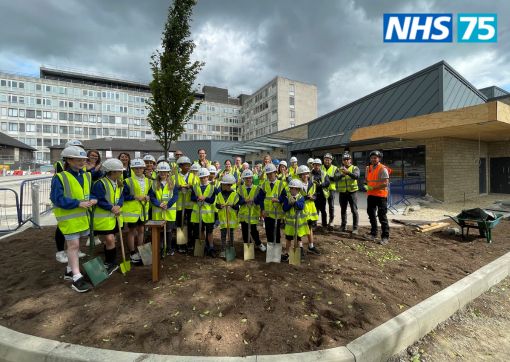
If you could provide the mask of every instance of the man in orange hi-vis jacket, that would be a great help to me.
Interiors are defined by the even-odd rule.
[[[389,225],[387,217],[387,205],[389,182],[389,172],[387,167],[380,162],[382,158],[382,153],[377,150],[370,152],[370,165],[366,167],[365,177],[366,181],[365,189],[367,192],[367,211],[371,226],[370,239],[375,241],[377,236],[378,231],[377,218],[378,218],[382,228],[381,239],[378,244],[384,245],[389,242]]]

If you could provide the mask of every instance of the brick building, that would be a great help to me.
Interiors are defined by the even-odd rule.
[[[304,163],[308,157],[321,157],[327,152],[333,153],[337,165],[343,152],[348,149],[363,175],[370,151],[374,149],[382,150],[384,154],[383,163],[392,168],[392,192],[404,195],[429,194],[437,199],[445,201],[460,201],[488,193],[510,193],[510,94],[502,89],[494,86],[479,90],[445,62],[441,61],[414,74],[303,125],[227,147],[220,151],[232,155],[240,155],[249,160],[261,160],[265,154],[290,156],[297,156],[300,163]]]

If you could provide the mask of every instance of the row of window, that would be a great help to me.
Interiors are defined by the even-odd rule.
[[[84,97],[100,99],[108,99],[120,102],[128,103],[136,103],[145,104],[148,99],[148,96],[137,96],[122,92],[106,91],[96,91],[87,89],[75,88],[60,86],[37,83],[17,81],[13,80],[0,79],[0,88],[12,90],[17,90],[21,89],[28,92],[40,92],[64,95],[72,97]]]
[[[102,115],[61,112],[54,112],[29,109],[7,108],[0,108],[0,116],[15,118],[38,119],[53,120],[95,123],[105,123],[142,126],[148,126],[147,120],[144,118],[132,118],[117,116]]]
[[[226,114],[240,114],[240,109],[236,108],[226,107],[222,107],[204,103],[202,103],[199,108],[199,112],[203,113],[210,112]]]
[[[233,141],[237,141],[241,140],[241,137],[237,136],[214,135],[190,134],[185,133],[183,133],[179,138],[180,141],[191,140],[214,140]]]

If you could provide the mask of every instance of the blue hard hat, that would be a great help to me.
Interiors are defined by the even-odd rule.
[[[276,166],[278,166],[280,162],[278,159],[275,159],[271,162]]]

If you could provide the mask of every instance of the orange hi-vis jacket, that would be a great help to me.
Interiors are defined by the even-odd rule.
[[[371,187],[378,187],[386,182],[386,179],[383,178],[383,173],[386,168],[386,166],[379,162],[378,165],[374,167],[370,165],[366,167],[366,177],[367,185]],[[367,191],[367,195],[371,195],[374,196],[388,198],[388,188],[387,186],[383,189],[375,189]],[[389,175],[389,170],[388,173]]]

